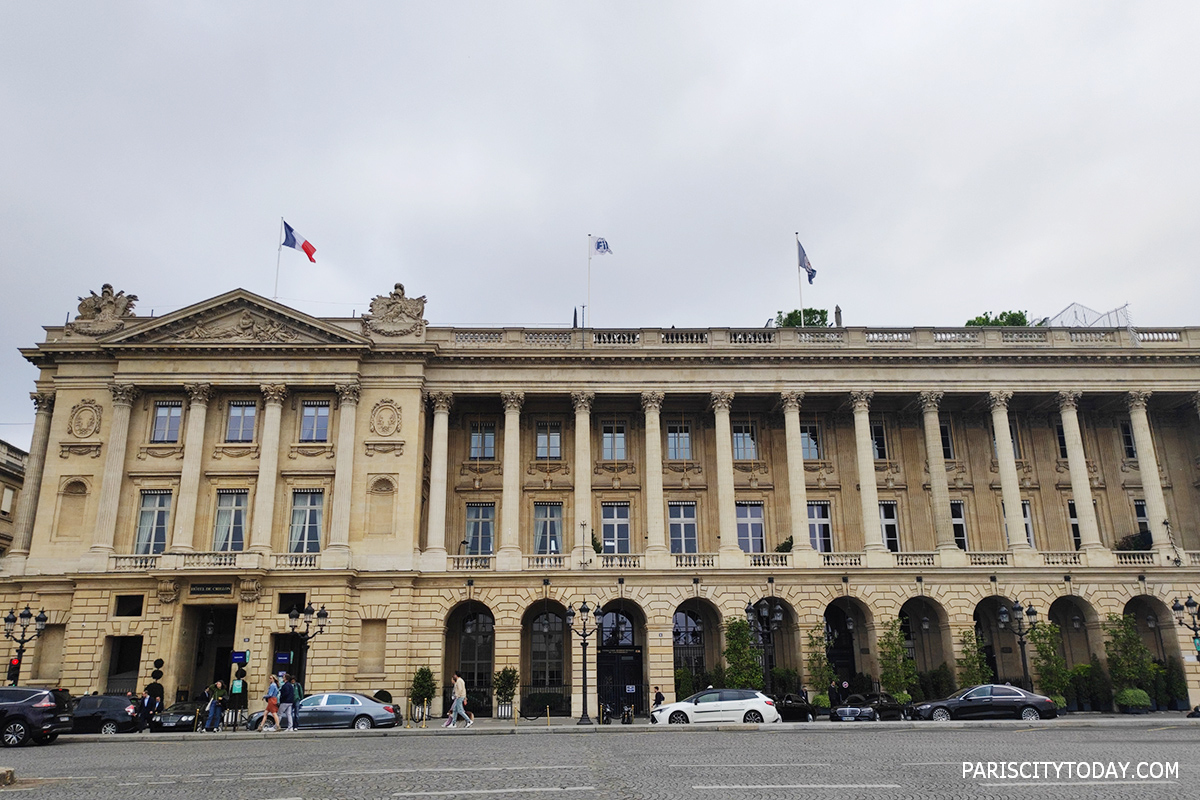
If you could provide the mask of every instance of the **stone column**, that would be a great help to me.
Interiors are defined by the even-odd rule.
[[[259,387],[266,399],[262,426],[258,477],[256,483],[251,530],[251,543],[248,549],[265,554],[271,553],[273,522],[278,474],[278,464],[280,445],[282,405],[287,395],[287,387],[282,384],[267,384]]]
[[[128,430],[132,404],[140,392],[131,384],[110,384],[113,401],[113,414],[110,426],[95,528],[87,565],[94,569],[104,570],[107,566],[107,556],[113,553],[117,514],[124,474],[124,466],[128,437]]]
[[[1149,424],[1146,405],[1152,392],[1131,391],[1126,395],[1146,507],[1147,519],[1153,543],[1154,550],[1169,550],[1171,546],[1168,534],[1166,509],[1154,446]]]
[[[947,560],[965,565],[967,559],[961,553],[955,540],[950,510],[950,501],[945,461],[942,448],[939,411],[943,393],[939,391],[920,392],[919,399],[923,413],[924,438],[930,482],[931,507],[935,534],[935,544],[944,566],[948,565]]]
[[[734,392],[716,391],[710,394],[710,402],[714,412],[715,426],[717,501],[718,509],[719,560],[721,568],[735,568],[744,567],[746,563],[745,557],[738,546],[731,421],[730,413]]]
[[[871,436],[869,411],[874,392],[869,390],[859,390],[850,392],[854,421],[857,463],[863,531],[864,550],[868,552],[883,553],[887,551],[882,538],[873,445]]]
[[[444,572],[447,567],[447,550],[445,545],[447,501],[448,461],[448,420],[453,401],[452,392],[429,392],[426,396],[433,409],[433,423],[430,459],[430,483],[426,547],[422,555],[422,570],[433,572]]]
[[[640,396],[645,418],[645,458],[647,526],[647,538],[646,551],[647,567],[651,569],[666,569],[669,565],[669,549],[666,537],[665,502],[662,477],[663,469],[662,437],[660,417],[664,396],[663,392],[647,391]]]
[[[329,542],[321,557],[321,565],[325,568],[343,569],[350,566],[349,536],[351,511],[354,488],[353,472],[355,459],[356,417],[361,389],[359,383],[337,384],[335,388],[339,396],[339,419],[336,449]]]
[[[1008,405],[1012,397],[1012,391],[991,391],[987,397],[991,410],[994,437],[1004,511],[1004,523],[1007,529],[1008,549],[1015,551],[1030,551],[1026,534],[1015,458],[1008,413]]]
[[[10,574],[22,574],[30,548],[48,445],[55,397],[54,392],[38,392],[30,394],[35,406],[35,418],[30,450],[26,463],[23,483],[15,510],[13,543],[4,560],[6,571]]]
[[[521,481],[520,452],[520,415],[525,393],[518,391],[502,392],[501,397],[505,410],[502,497],[499,537],[499,545],[496,555],[496,570],[520,570],[522,566],[519,537]]]
[[[575,412],[575,452],[574,511],[571,531],[567,534],[574,544],[571,550],[571,568],[576,569],[589,560],[592,552],[589,533],[592,529],[592,504],[591,485],[592,471],[590,411],[594,398],[594,392],[580,391],[571,394]]]
[[[207,408],[212,396],[212,386],[208,382],[184,385],[190,399],[178,498],[174,512],[174,524],[171,539],[167,547],[167,552],[190,552],[194,550],[194,529],[197,508]]]
[[[794,562],[797,566],[817,566],[819,562],[815,555],[811,544],[808,523],[806,483],[800,415],[800,409],[805,393],[800,391],[781,392],[781,402],[784,413],[790,512],[790,523],[793,546],[792,550]]]
[[[1094,551],[1106,551],[1101,541],[1093,503],[1089,476],[1078,417],[1077,407],[1081,393],[1077,391],[1061,391],[1057,395],[1068,458],[1068,467],[1081,542],[1081,549],[1087,551],[1090,565]]]

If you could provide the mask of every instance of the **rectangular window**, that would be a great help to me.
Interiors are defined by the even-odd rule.
[[[888,454],[885,427],[882,423],[873,423],[870,425],[873,453],[874,460],[888,460]]]
[[[256,411],[257,407],[255,401],[232,401],[229,405],[227,424],[226,442],[233,443],[246,443],[254,441]]]
[[[1134,459],[1138,458],[1135,440],[1133,435],[1131,423],[1127,421],[1120,421],[1119,426],[1124,458],[1129,459]]]
[[[698,538],[696,516],[696,504],[692,502],[670,502],[668,506],[670,545],[670,552],[674,554],[698,553]]]
[[[602,438],[602,460],[609,461],[624,461],[626,456],[625,426],[623,422],[603,422],[601,426]]]
[[[943,422],[940,426],[940,433],[943,456],[944,460],[952,460],[955,458],[951,425]]]
[[[1058,423],[1056,426],[1056,434],[1059,458],[1065,460],[1069,458],[1065,436],[1065,431],[1062,424]]]
[[[248,507],[248,492],[244,490],[218,490],[216,516],[214,530],[214,550],[219,552],[240,551],[244,550],[246,514]]]
[[[61,674],[66,625],[61,624],[47,625],[43,633],[39,638],[35,653],[34,674],[38,680],[52,686],[58,685]]]
[[[143,615],[145,595],[137,594],[139,595],[117,595],[115,599],[113,615],[119,617],[140,617]]]
[[[9,515],[13,512],[13,504],[15,496],[15,490],[11,487],[6,486],[3,489],[2,497],[0,497],[0,514]]]
[[[325,401],[304,401],[302,408],[301,430],[300,437],[300,442],[328,442],[329,413],[329,403]]]
[[[1146,534],[1150,533],[1146,502],[1145,500],[1134,500],[1135,518],[1139,533]]]
[[[952,528],[957,546],[964,551],[968,551],[968,543],[965,510],[965,501],[958,500],[950,502]]]
[[[155,403],[153,428],[151,442],[156,443],[178,443],[179,435],[182,407],[181,401],[161,401]]]
[[[892,552],[900,552],[897,503],[893,501],[881,501],[879,505],[879,509],[882,537],[886,548]]]
[[[561,532],[562,528],[562,503],[535,503],[534,507],[535,527],[535,554],[542,555],[560,554],[562,550]]]
[[[734,460],[757,460],[758,456],[756,437],[756,427],[754,423],[741,423],[732,425]]]
[[[324,490],[295,490],[293,494],[292,515],[289,539],[289,552],[294,554],[303,553],[316,553],[320,551],[320,536],[322,527]]]
[[[141,495],[138,526],[135,547],[135,554],[145,555],[162,553],[165,549],[172,494],[170,490],[144,490]]]
[[[470,458],[480,460],[495,460],[495,424],[490,422],[472,422],[471,426],[470,441]]]
[[[602,542],[604,554],[630,554],[630,508],[628,503],[604,503],[602,507]]]
[[[541,421],[536,423],[536,460],[561,460],[561,422]]]
[[[826,501],[816,501],[807,503],[807,513],[811,548],[818,552],[832,552],[831,504]]]
[[[690,428],[688,424],[667,424],[667,460],[691,460],[692,456],[690,437]]]
[[[760,553],[764,552],[765,543],[764,538],[764,519],[762,503],[736,503],[738,545],[742,551],[748,553]]]
[[[802,458],[807,461],[812,460],[820,460],[822,457],[822,451],[820,429],[819,424],[803,424],[800,426]]]
[[[1074,546],[1076,550],[1081,549],[1081,537],[1076,506],[1074,500],[1067,500],[1070,530],[1072,534]]]
[[[466,508],[466,529],[467,555],[492,555],[495,514],[495,504],[468,504]]]

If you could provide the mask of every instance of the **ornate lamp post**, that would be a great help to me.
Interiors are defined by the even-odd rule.
[[[1181,604],[1176,597],[1172,607],[1172,611],[1179,626],[1189,629],[1193,634],[1193,643],[1200,659],[1200,620],[1198,616],[1200,612],[1200,605],[1189,594],[1186,603]],[[1191,620],[1185,620],[1185,611]]]
[[[307,667],[307,653],[309,646],[309,642],[317,636],[324,632],[329,615],[324,606],[314,613],[313,605],[309,603],[302,613],[294,605],[288,615],[290,628],[293,635],[299,638],[304,658],[302,663]],[[304,632],[297,631],[301,615],[303,613],[304,623]],[[309,632],[315,615],[317,625],[317,630]]]
[[[1024,680],[1023,689],[1031,686],[1026,650],[1026,635],[1038,625],[1038,613],[1031,603],[1028,608],[1023,607],[1019,600],[1013,603],[1010,617],[1009,610],[1001,604],[998,616],[1000,629],[1011,625],[1010,629],[1017,638],[1020,648]]]
[[[768,648],[773,649],[773,633],[778,630],[783,620],[783,608],[776,602],[773,607],[765,597],[756,604],[748,603],[745,609],[746,618],[752,635],[756,635],[759,641],[764,679],[764,689],[768,695],[772,694],[772,679],[768,657]]]
[[[580,626],[577,630],[575,624],[576,613],[573,606],[568,606],[567,613],[567,627],[575,635],[580,637],[582,658],[582,672],[583,688],[582,713],[577,724],[582,725],[593,725],[588,713],[587,656],[588,639],[600,629],[601,610],[597,607],[593,623],[589,630],[588,623],[591,610],[584,599],[579,606]]]
[[[28,604],[19,615],[13,609],[4,617],[4,628],[5,638],[13,640],[17,643],[16,655],[10,662],[7,677],[9,685],[16,686],[19,680],[26,644],[38,638],[44,633],[48,619],[43,609],[35,618],[29,606]],[[35,624],[35,629],[32,635],[26,634],[32,620]],[[19,620],[21,630],[19,635],[13,634]]]

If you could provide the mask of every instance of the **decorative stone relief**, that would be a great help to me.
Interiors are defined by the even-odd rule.
[[[369,427],[371,432],[381,437],[391,437],[400,430],[402,422],[402,413],[400,407],[393,399],[387,398],[376,403],[372,410]]]
[[[850,392],[851,404],[855,411],[864,410],[869,410],[871,401],[873,398],[874,392],[870,390],[856,390]]]
[[[239,594],[241,602],[251,604],[256,603],[260,597],[262,589],[261,584],[256,578],[245,578],[240,581]]]
[[[359,401],[361,393],[361,386],[357,383],[351,383],[349,384],[339,384],[335,385],[335,390],[339,397],[340,403],[357,405]]]
[[[801,391],[787,391],[780,394],[781,404],[785,412],[799,412],[805,393]]]
[[[1132,391],[1127,393],[1126,401],[1130,410],[1139,409],[1145,410],[1148,401],[1153,393],[1146,391]]]
[[[404,286],[397,282],[389,295],[378,295],[370,302],[370,313],[363,315],[364,324],[371,331],[388,336],[396,336],[421,335],[428,323],[423,319],[426,297],[406,298]]]
[[[265,384],[260,386],[260,390],[268,403],[273,402],[281,404],[284,402],[287,396],[287,386],[282,384]]]
[[[1069,408],[1077,409],[1079,400],[1082,394],[1078,391],[1061,391],[1057,393],[1056,398],[1059,409],[1062,410]]]
[[[943,399],[944,393],[940,391],[926,391],[919,394],[919,402],[923,412],[938,412],[941,400]]]
[[[405,443],[404,441],[373,441],[367,440],[364,444],[365,455],[372,456],[377,453],[382,454],[386,454],[391,453],[398,456],[403,454]]]
[[[590,412],[595,396],[594,392],[584,391],[578,391],[571,394],[573,406],[576,412]]]
[[[453,404],[453,394],[449,392],[434,391],[436,392],[425,392],[425,399],[432,407],[435,412],[449,412]]]
[[[710,394],[710,406],[715,411],[723,411],[727,412],[731,410],[732,404],[734,397],[734,393],[729,391],[715,391]]]
[[[35,406],[35,412],[50,412],[54,409],[55,397],[55,392],[34,392],[29,395]]]
[[[175,603],[179,597],[180,585],[178,581],[166,579],[164,580],[159,580],[157,589],[158,599],[161,604],[167,605]]]
[[[102,444],[98,442],[92,443],[60,444],[60,458],[67,458],[72,455],[89,455],[93,458],[98,458],[102,450]]]
[[[218,341],[266,343],[281,343],[295,340],[298,335],[279,321],[256,316],[247,310],[242,312],[236,323],[223,325],[213,325],[201,323],[172,337],[173,341]]]
[[[88,297],[79,297],[78,313],[74,321],[66,325],[67,332],[94,336],[106,334],[122,329],[126,320],[136,316],[133,311],[134,305],[138,299],[136,295],[126,295],[124,291],[114,293],[112,285],[105,283],[99,296],[93,290]]]
[[[134,401],[140,394],[139,390],[132,384],[111,384],[109,388],[114,404],[131,406]]]
[[[990,408],[994,410],[998,408],[1002,408],[1007,409],[1010,401],[1013,395],[1012,391],[992,391],[988,393],[987,400]]]
[[[184,388],[188,395],[191,402],[202,405],[206,405],[211,399],[213,395],[213,389],[211,384],[207,383],[195,383],[191,384],[185,384]]]
[[[167,444],[165,445],[148,445],[140,447],[137,457],[140,460],[145,460],[150,457],[159,459],[170,458],[183,459],[184,447],[182,444]]]
[[[665,396],[664,393],[655,391],[646,391],[641,394],[641,403],[644,413],[649,413],[652,411],[656,413],[660,413]]]
[[[515,411],[520,412],[523,405],[524,397],[524,393],[520,391],[506,391],[501,393],[501,398],[505,411]]]
[[[93,399],[85,399],[72,407],[68,421],[68,430],[71,435],[77,438],[87,438],[99,433],[102,416],[102,407]]]

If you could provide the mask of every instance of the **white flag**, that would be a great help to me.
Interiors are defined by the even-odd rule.
[[[612,251],[609,246],[606,239],[602,237],[593,236],[589,236],[590,244],[590,251],[596,255],[612,254]]]

